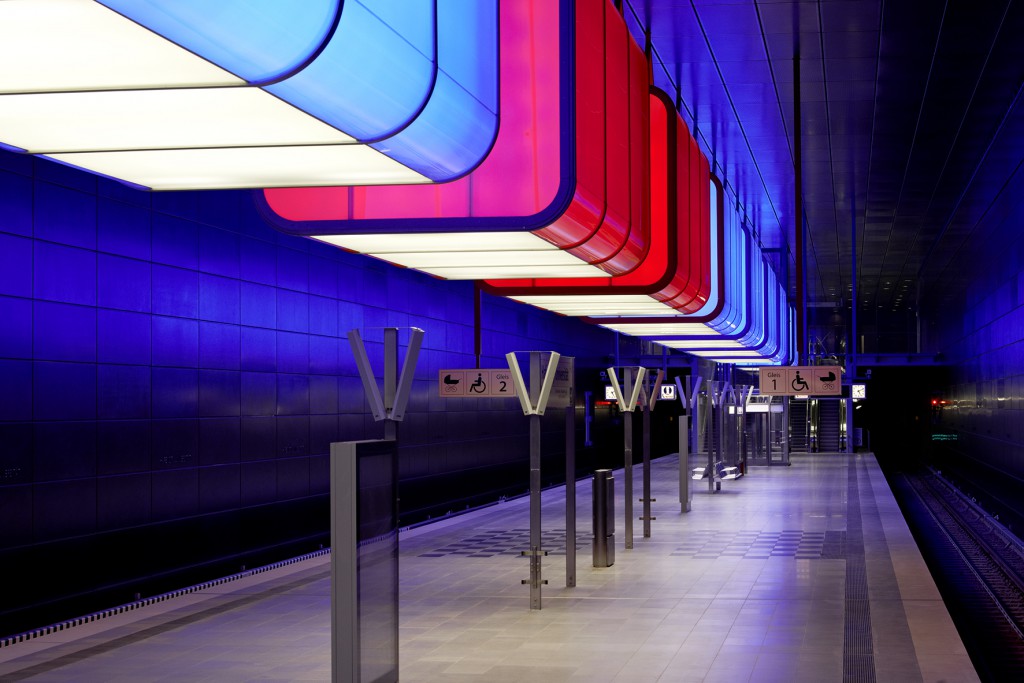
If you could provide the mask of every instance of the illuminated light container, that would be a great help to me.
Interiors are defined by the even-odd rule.
[[[742,302],[745,295],[751,245],[748,236],[731,213],[724,210],[723,189],[720,183],[712,176],[701,192],[709,198],[709,217],[713,227],[707,232],[711,237],[711,268],[709,293],[701,308],[692,313],[684,314],[665,307],[662,315],[626,315],[616,316],[594,315],[584,318],[589,322],[626,334],[653,338],[657,336],[698,337],[715,337],[733,332],[742,327]]]
[[[735,363],[762,363],[785,362],[790,354],[785,339],[791,327],[790,321],[785,318],[790,312],[784,291],[753,241],[740,224],[739,216],[731,210],[720,215],[725,226],[724,248],[721,254],[724,266],[721,276],[722,288],[712,297],[720,299],[715,315],[652,315],[640,314],[611,317],[592,314],[586,320],[623,333],[643,337],[657,343],[718,362]],[[720,212],[723,207],[721,201],[715,201]]]
[[[491,152],[469,175],[453,182],[431,187],[348,187],[269,189],[258,196],[269,220],[283,232],[314,237],[341,247],[449,279],[582,278],[623,274],[637,269],[649,250],[648,199],[648,96],[651,74],[646,59],[611,2],[553,2],[549,0],[522,0],[500,4],[501,73],[500,78],[501,124]]]
[[[684,350],[695,355],[717,359],[754,358],[761,358],[774,355],[778,352],[781,341],[780,329],[781,317],[781,301],[783,294],[772,278],[768,278],[766,272],[763,281],[765,285],[761,296],[752,296],[749,303],[751,311],[748,317],[750,324],[747,334],[738,339],[721,338],[703,341],[689,339],[685,341],[659,340],[664,345]]]
[[[400,4],[382,0],[315,0],[290,4],[272,0],[225,0],[213,3],[190,0],[6,0],[0,3],[0,60],[12,67],[0,74],[0,144],[152,189],[228,188],[363,183],[425,183],[452,180],[474,168],[490,149],[498,126],[497,85],[497,9],[495,0],[409,0]]]
[[[692,352],[710,360],[742,366],[785,365],[792,364],[795,360],[792,351],[794,345],[795,323],[795,315],[792,309],[787,306],[786,312],[782,314],[777,348],[773,351],[769,349],[761,351],[725,351],[717,353],[713,352]]]
[[[711,279],[711,225],[707,187],[710,179],[708,165],[675,109],[670,97],[658,88],[650,88],[650,241],[645,257],[637,268],[623,275],[599,278],[569,279],[488,280],[481,284],[486,291],[569,316],[607,315],[658,315],[674,312],[695,312],[710,299]]]
[[[702,344],[691,339],[681,341],[677,338],[663,338],[656,340],[668,347],[683,349],[688,353],[719,362],[738,364],[753,364],[757,365],[785,363],[789,362],[791,343],[790,333],[793,328],[791,322],[792,314],[786,300],[786,294],[776,280],[772,271],[765,266],[765,274],[767,278],[763,310],[758,326],[760,341],[756,342],[749,338],[742,341],[707,341]]]

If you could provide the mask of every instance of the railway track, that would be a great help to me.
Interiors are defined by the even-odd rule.
[[[1024,552],[1018,540],[970,500],[931,471],[923,470],[918,473],[903,473],[899,485],[905,489],[902,502],[919,544],[982,680],[996,681],[1024,680]]]

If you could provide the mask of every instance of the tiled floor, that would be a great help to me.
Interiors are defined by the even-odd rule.
[[[675,457],[659,459],[653,465],[653,537],[643,538],[638,520],[634,550],[623,549],[621,476],[617,476],[618,512],[616,563],[610,568],[591,568],[589,481],[578,484],[578,586],[565,589],[564,489],[544,493],[545,560],[543,610],[529,610],[528,561],[518,554],[527,545],[528,501],[518,499],[401,534],[400,675],[405,682],[458,681],[589,681],[753,681],[894,681],[977,681],[977,676],[873,456],[797,455],[791,467],[757,468],[713,494],[698,484],[689,513],[680,514]],[[330,679],[329,556],[321,556],[100,621],[0,649],[0,680],[100,682],[193,681],[324,681]]]

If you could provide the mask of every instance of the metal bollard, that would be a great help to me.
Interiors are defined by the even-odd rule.
[[[594,472],[592,493],[593,507],[593,567],[608,567],[614,564],[615,556],[614,531],[614,478],[610,469],[599,469]]]

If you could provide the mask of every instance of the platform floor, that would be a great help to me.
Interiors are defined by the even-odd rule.
[[[644,539],[640,520],[634,524],[634,549],[623,549],[622,472],[616,471],[617,502],[616,563],[607,569],[591,567],[589,482],[578,483],[577,587],[565,588],[565,487],[544,492],[545,561],[542,610],[529,610],[528,561],[518,555],[528,540],[528,501],[518,499],[401,533],[400,679],[407,682],[456,681],[685,682],[976,681],[977,675],[873,455],[794,455],[791,467],[758,467],[713,494],[697,481],[690,513],[679,512],[677,459],[672,455],[654,462],[652,537]],[[234,681],[323,681],[330,680],[329,555],[321,556],[0,649],[0,680],[61,682]],[[635,467],[635,499],[640,497],[641,467]]]

